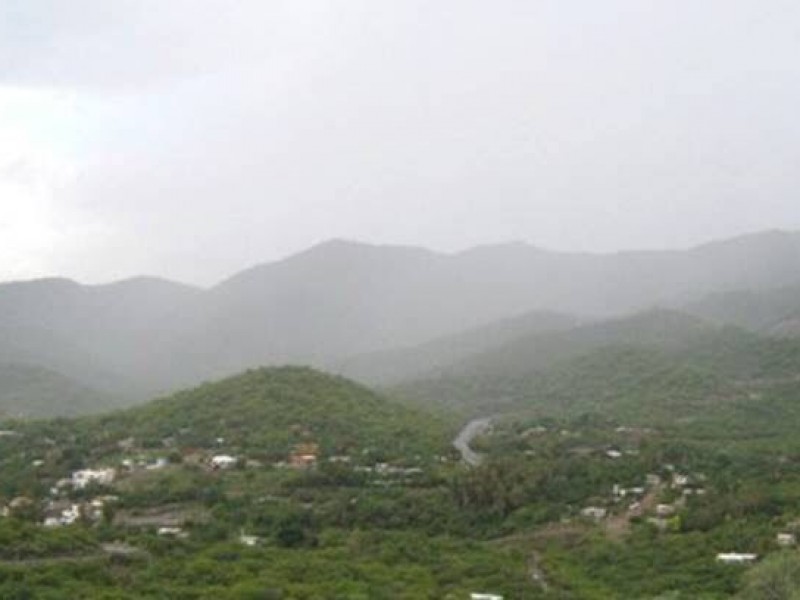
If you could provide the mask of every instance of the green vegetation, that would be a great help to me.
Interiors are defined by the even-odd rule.
[[[259,369],[122,412],[75,420],[5,423],[7,435],[0,437],[2,497],[10,515],[0,522],[0,540],[8,543],[6,554],[0,557],[0,598],[76,598],[460,598],[485,586],[511,597],[528,597],[523,558],[514,548],[498,548],[472,533],[480,511],[460,511],[449,482],[460,470],[448,445],[454,432],[432,415],[395,404],[352,382],[304,368]],[[118,472],[113,483],[92,483],[83,489],[57,486],[76,469],[110,467]],[[81,505],[81,517],[73,524],[48,528],[38,524],[57,506]],[[300,447],[315,454],[312,466],[291,466],[291,456]],[[214,469],[211,460],[220,454],[236,457],[232,466]],[[101,514],[91,515],[90,503],[111,495]],[[243,533],[251,537],[252,545],[239,539]]]
[[[481,368],[461,367],[440,378],[394,389],[392,400],[345,379],[298,367],[256,369],[134,408],[95,417],[4,423],[0,444],[0,500],[8,515],[0,521],[0,598],[96,598],[467,599],[470,592],[492,592],[510,599],[792,598],[797,579],[796,543],[800,530],[800,341],[765,337],[730,327],[717,327],[672,313],[658,312],[566,333],[548,334],[514,342],[530,359],[530,368],[488,356]],[[470,443],[484,460],[467,468],[449,442],[470,415],[493,415],[491,427]],[[93,480],[84,487],[64,483],[77,469],[115,469],[114,481]],[[728,565],[718,554],[757,555]],[[63,525],[64,510],[75,517]]]
[[[277,369],[258,369],[215,383],[207,384],[146,405],[84,422],[88,427],[101,429],[109,439],[132,436],[146,446],[160,446],[164,438],[171,437],[175,443],[185,447],[205,446],[222,437],[227,449],[245,452],[253,451],[260,457],[272,460],[284,458],[292,444],[312,439],[325,455],[348,453],[354,449],[379,457],[395,459],[423,452],[428,454],[446,445],[449,432],[442,429],[442,424],[425,413],[389,402],[364,387],[342,378],[324,375],[309,368],[286,367]]]

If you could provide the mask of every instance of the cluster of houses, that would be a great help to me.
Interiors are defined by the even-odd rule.
[[[646,486],[625,487],[616,483],[612,489],[612,499],[614,503],[633,500],[627,507],[628,517],[640,517],[647,509],[651,514],[647,521],[662,531],[666,530],[678,511],[686,506],[687,496],[701,496],[707,493],[702,485],[706,478],[701,474],[688,475],[678,472],[673,465],[666,465],[666,469],[670,474],[668,485],[675,492],[680,492],[678,499],[671,503],[661,503],[644,506],[643,501],[649,490],[659,491],[667,486],[658,475],[652,474],[646,476]],[[731,565],[750,565],[758,559],[758,555],[750,553],[724,552],[716,554],[716,562]],[[609,516],[609,509],[604,506],[586,506],[579,513],[586,519],[598,522]],[[797,534],[791,531],[784,531],[776,534],[775,543],[782,548],[791,548],[797,546]]]
[[[102,520],[107,506],[117,502],[119,497],[109,495],[94,498],[85,502],[75,503],[65,500],[51,499],[46,502],[42,525],[49,528],[68,526],[80,521],[91,523],[96,523]]]

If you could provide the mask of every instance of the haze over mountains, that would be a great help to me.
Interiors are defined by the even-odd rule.
[[[330,241],[280,261],[260,265],[237,274],[208,290],[152,278],[139,278],[102,286],[84,286],[67,280],[53,279],[0,284],[0,363],[46,368],[119,401],[142,399],[148,395],[260,365],[302,363],[336,369],[374,382],[417,376],[424,367],[444,366],[525,335],[568,329],[583,321],[617,316],[654,307],[680,307],[704,317],[770,332],[792,333],[800,307],[800,233],[766,232],[700,246],[686,251],[632,252],[604,255],[552,252],[521,243],[481,247],[450,255],[411,247],[376,246],[344,241]]]

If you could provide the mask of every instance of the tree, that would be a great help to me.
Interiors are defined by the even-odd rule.
[[[770,557],[747,573],[744,586],[739,596],[740,600],[800,600],[800,556],[793,552],[782,552]]]

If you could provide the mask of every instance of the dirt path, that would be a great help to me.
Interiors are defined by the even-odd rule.
[[[627,509],[622,513],[611,516],[605,523],[605,531],[609,538],[616,540],[620,540],[629,534],[631,529],[630,519],[631,515]],[[662,484],[649,490],[639,502],[641,515],[642,514],[652,511],[656,505],[658,496],[662,489]]]

